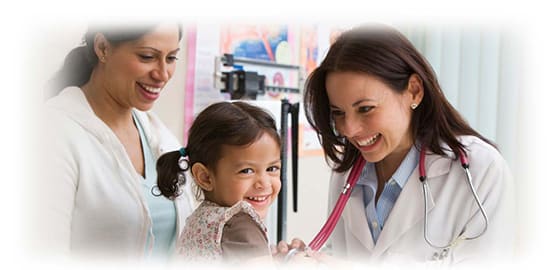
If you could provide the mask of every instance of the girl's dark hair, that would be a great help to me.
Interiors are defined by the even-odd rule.
[[[280,138],[276,128],[275,121],[271,115],[262,108],[242,102],[220,102],[210,105],[197,116],[190,129],[186,150],[190,169],[198,161],[211,170],[215,170],[217,163],[221,158],[222,145],[239,146],[245,146],[255,142],[265,133],[269,134],[280,146]],[[183,172],[178,165],[178,161],[181,156],[180,150],[166,153],[159,157],[157,164],[158,177],[157,181],[158,189],[163,196],[172,199],[180,195],[179,185],[184,184],[178,181],[178,175]]]
[[[75,48],[70,51],[66,57],[62,66],[47,83],[45,98],[47,99],[56,95],[65,88],[71,86],[81,86],[87,83],[95,66],[98,62],[98,58],[94,50],[94,39],[97,33],[103,34],[112,45],[116,46],[122,43],[137,40],[154,29],[158,25],[154,24],[128,26],[130,25],[95,25],[89,27],[83,38],[83,45]],[[182,27],[178,23],[179,41],[182,37]]]
[[[351,168],[359,152],[356,147],[334,133],[331,123],[330,106],[325,84],[327,75],[332,72],[346,71],[363,73],[374,76],[399,93],[406,90],[410,76],[415,73],[421,78],[424,90],[424,96],[422,102],[414,111],[411,121],[411,131],[414,139],[427,146],[428,150],[436,154],[445,155],[445,149],[441,148],[441,143],[445,143],[452,149],[464,149],[462,144],[456,139],[458,135],[473,135],[494,146],[492,142],[482,136],[470,126],[448,101],[442,91],[432,67],[416,49],[407,38],[395,29],[382,25],[363,25],[342,33],[331,47],[322,63],[308,76],[304,97],[305,113],[310,124],[317,132],[327,158],[335,164],[334,171],[343,172]],[[459,153],[455,152],[456,158]]]

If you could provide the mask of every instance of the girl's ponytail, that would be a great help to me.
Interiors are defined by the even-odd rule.
[[[189,161],[185,158],[187,155],[186,148],[182,148],[178,151],[174,151],[163,154],[158,159],[156,168],[158,173],[157,184],[160,194],[154,194],[157,195],[162,195],[170,199],[174,199],[181,194],[180,187],[186,183],[185,171],[189,169]]]

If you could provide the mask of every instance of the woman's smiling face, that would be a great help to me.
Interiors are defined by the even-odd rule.
[[[102,88],[107,89],[109,95],[119,104],[124,107],[133,107],[144,111],[150,109],[159,96],[163,88],[174,73],[176,66],[176,56],[179,49],[179,32],[178,25],[174,24],[163,24],[158,26],[135,41],[124,42],[115,46],[107,45],[107,51],[103,61],[102,56],[98,58],[104,63],[106,79]]]

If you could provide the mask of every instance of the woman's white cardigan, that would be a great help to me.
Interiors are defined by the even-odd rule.
[[[57,96],[47,102],[44,114],[44,134],[40,134],[45,150],[39,159],[43,161],[43,176],[38,179],[39,194],[40,238],[44,249],[49,252],[77,255],[110,257],[133,260],[148,254],[147,239],[152,229],[151,218],[141,184],[142,178],[135,170],[122,144],[109,127],[95,115],[80,88],[71,87],[66,89]],[[180,145],[177,140],[153,113],[135,110],[151,148],[156,157],[165,152],[178,149]],[[182,195],[175,200],[177,215],[177,237],[185,223],[185,219],[192,213],[195,203],[191,194],[189,177]]]

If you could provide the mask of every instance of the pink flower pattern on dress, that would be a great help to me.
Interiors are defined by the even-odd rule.
[[[177,244],[178,253],[187,260],[196,261],[220,261],[222,258],[222,252],[221,241],[224,225],[235,215],[241,212],[246,212],[267,235],[267,230],[260,217],[249,203],[241,201],[230,207],[224,207],[209,201],[204,200],[200,205],[187,219],[186,224],[180,237]],[[268,253],[270,253],[268,245]]]

